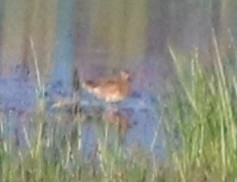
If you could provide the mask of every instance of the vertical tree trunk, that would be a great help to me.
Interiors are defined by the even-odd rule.
[[[59,0],[58,2],[56,32],[56,43],[53,68],[52,82],[55,82],[62,81],[65,92],[71,92],[72,87],[72,75],[73,55],[73,39],[72,41],[73,35],[72,37],[73,28],[72,30],[73,24],[73,16],[74,4],[74,0],[69,0],[67,1],[63,0]]]
[[[23,48],[22,46],[24,41],[25,25],[25,21],[24,23],[25,18],[26,4],[26,0],[19,0],[17,1],[7,0],[5,1],[4,14],[4,18],[2,28],[3,26],[2,39],[1,37],[2,43],[2,54],[1,69],[3,74],[9,74],[12,67],[18,63],[22,59],[23,55]]]
[[[3,32],[3,22],[4,14],[5,0],[1,0],[0,3],[0,60],[2,60],[2,46]],[[0,75],[2,70],[1,68],[0,70]],[[1,66],[2,62],[0,65],[0,69],[1,67],[2,65]]]
[[[33,62],[31,63],[31,67],[36,73],[35,66],[36,66],[34,62],[35,57],[33,56],[36,56],[39,72],[41,77],[42,83],[45,83],[49,76],[49,74],[51,70],[52,61],[53,57],[53,52],[55,44],[55,37],[56,15],[56,10],[57,0],[53,0],[49,1],[45,0],[37,1],[39,0],[32,0],[30,5],[29,6],[29,11],[31,11],[31,22],[27,25],[31,27],[29,32],[26,36],[26,42],[30,40],[33,45],[29,44],[28,46],[30,46],[28,49],[28,55],[31,55],[29,60],[29,61]],[[34,50],[36,55],[33,55],[33,48]]]
[[[145,56],[145,51],[147,44],[147,38],[146,34],[147,28],[148,19],[147,15],[148,11],[148,5],[147,0],[131,0],[129,4],[127,6],[127,15],[126,19],[127,19],[125,35],[126,36],[125,41],[126,48],[125,55],[125,59],[127,60],[124,60],[128,67],[132,66],[136,61],[143,60]]]

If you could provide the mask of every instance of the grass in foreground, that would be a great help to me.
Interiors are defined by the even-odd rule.
[[[24,148],[17,148],[12,145],[13,139],[4,139],[3,122],[3,118],[1,124],[0,159],[0,171],[1,181],[173,181],[237,181],[237,175],[234,171],[237,171],[237,141],[236,134],[237,110],[235,106],[237,101],[237,79],[235,71],[237,66],[237,62],[235,54],[231,56],[224,53],[221,54],[214,38],[214,55],[212,59],[213,65],[207,68],[202,67],[199,58],[198,52],[195,52],[193,56],[189,57],[179,54],[170,47],[170,52],[175,63],[180,85],[175,88],[175,92],[169,98],[165,100],[167,106],[163,111],[164,121],[167,137],[167,145],[170,149],[168,160],[162,165],[155,161],[151,161],[147,155],[141,151],[136,152],[136,149],[129,157],[123,151],[119,141],[116,141],[112,144],[108,142],[107,130],[107,125],[98,137],[98,144],[95,149],[90,158],[85,160],[83,157],[81,133],[81,123],[80,118],[75,118],[70,127],[67,123],[61,123],[57,120],[68,120],[59,115],[48,116],[43,109],[42,101],[38,102],[40,106],[37,113],[32,117],[31,127],[32,133],[24,133],[28,140]]]
[[[15,140],[14,136],[8,135],[8,137],[5,136],[6,132],[1,129],[1,135],[3,139],[0,144],[0,171],[1,181],[156,181],[164,178],[162,173],[159,172],[160,167],[158,162],[154,161],[151,165],[148,155],[144,152],[134,149],[133,154],[126,154],[123,150],[119,138],[112,142],[108,140],[108,125],[100,127],[98,137],[98,145],[93,147],[94,149],[87,156],[83,156],[83,151],[81,134],[82,124],[79,117],[75,117],[73,122],[66,123],[67,120],[71,120],[71,115],[63,113],[57,113],[54,115],[47,115],[43,109],[37,113],[34,113],[31,117],[31,121],[26,121],[26,126],[31,129],[27,132],[23,133],[23,138],[28,139],[19,147],[14,146]],[[98,121],[91,121],[98,129]],[[1,126],[8,124],[2,120]]]
[[[197,50],[191,58],[191,59],[179,54],[170,48],[171,54],[176,66],[180,87],[176,88],[175,93],[169,101],[168,108],[166,114],[172,123],[168,122],[166,129],[169,136],[176,134],[173,138],[178,137],[178,142],[180,150],[175,150],[171,146],[172,152],[170,153],[171,161],[173,161],[175,170],[178,176],[177,181],[237,181],[237,132],[236,128],[237,120],[237,110],[236,106],[237,100],[237,77],[236,70],[237,62],[235,54],[229,55],[220,52],[215,37],[214,40],[214,55],[212,59],[212,67],[202,67]]]

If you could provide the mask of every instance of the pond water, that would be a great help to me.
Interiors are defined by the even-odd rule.
[[[164,143],[164,135],[160,121],[158,100],[156,95],[148,92],[133,92],[123,101],[112,104],[105,103],[105,102],[96,98],[82,89],[73,94],[68,94],[68,92],[64,92],[63,84],[59,81],[48,86],[46,89],[44,98],[46,102],[45,106],[46,124],[45,135],[49,137],[53,137],[51,128],[57,126],[61,136],[67,135],[73,132],[75,126],[75,122],[72,122],[73,118],[69,111],[73,104],[79,106],[85,117],[84,116],[83,122],[78,121],[76,125],[80,130],[81,134],[81,145],[84,157],[89,157],[98,145],[98,139],[100,136],[100,131],[98,126],[103,119],[97,118],[98,112],[100,116],[110,107],[114,108],[124,115],[124,119],[128,122],[129,128],[123,133],[123,145],[124,151],[129,151],[136,148],[141,149],[157,156],[160,160],[164,160],[166,156],[166,149]],[[22,75],[27,78],[27,71],[17,67],[17,71],[13,73],[12,77],[2,78],[0,80],[0,104],[4,119],[2,119],[1,139],[17,138],[17,145],[25,146],[35,139],[39,123],[37,124],[37,111],[37,105],[39,98],[39,94],[37,94],[36,84],[26,79],[22,79]],[[107,141],[112,144],[116,139],[114,132],[108,132]],[[67,100],[67,104],[63,105],[59,107],[55,107],[55,103],[63,102]],[[65,120],[58,122],[56,118],[60,118],[60,120]],[[26,74],[24,75],[24,70]]]

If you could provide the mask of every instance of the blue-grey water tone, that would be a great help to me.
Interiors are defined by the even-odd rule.
[[[166,155],[166,151],[164,143],[164,135],[160,121],[159,110],[159,104],[156,95],[148,92],[132,93],[123,101],[111,104],[106,103],[102,100],[96,98],[84,90],[80,90],[76,94],[64,92],[63,87],[61,82],[57,82],[48,86],[45,93],[46,106],[46,115],[48,115],[47,126],[45,135],[51,136],[52,132],[52,128],[56,126],[60,129],[61,136],[68,135],[72,132],[74,124],[69,116],[69,121],[55,122],[52,118],[58,115],[63,115],[67,112],[70,116],[69,110],[73,105],[77,104],[85,114],[83,115],[95,115],[94,110],[98,110],[101,115],[108,107],[108,106],[124,113],[128,120],[130,126],[126,132],[124,138],[124,150],[128,151],[135,148],[142,149],[150,153],[150,151],[162,160],[164,160]],[[30,119],[28,113],[34,114],[37,103],[38,97],[36,93],[36,85],[29,80],[24,80],[20,79],[22,75],[18,76],[15,72],[12,77],[4,78],[0,78],[0,99],[1,109],[5,116],[4,124],[5,124],[1,137],[3,139],[10,137],[16,138],[24,141],[17,141],[16,143],[25,145],[27,143],[23,129],[25,129],[27,134],[28,140],[31,141],[31,136],[34,140],[37,134],[32,130],[37,130],[37,123],[32,125],[32,122],[38,122]],[[79,129],[81,130],[82,150],[85,157],[89,157],[97,146],[100,135],[100,131],[96,122],[91,122],[87,116],[82,123],[78,122]],[[108,142],[114,143],[115,138],[113,132],[108,138]],[[62,102],[64,105],[55,107],[55,104]],[[98,119],[98,122],[103,122]],[[57,136],[56,138],[52,140],[57,140]]]
[[[164,134],[162,128],[162,124],[160,123],[159,106],[158,100],[156,95],[148,92],[133,93],[127,98],[123,101],[116,103],[110,104],[106,103],[102,100],[96,98],[83,90],[80,90],[78,100],[70,96],[66,96],[59,88],[62,83],[58,83],[58,87],[54,86],[52,91],[52,89],[48,91],[49,105],[48,105],[52,112],[57,112],[61,109],[52,107],[57,100],[68,104],[64,105],[70,105],[67,103],[73,103],[77,101],[80,108],[89,115],[89,114],[93,114],[93,110],[104,112],[108,106],[124,113],[128,118],[130,128],[128,130],[125,135],[125,140],[124,144],[127,148],[138,147],[142,148],[148,151],[153,150],[151,151],[162,159],[164,159],[166,155],[166,151],[164,141]],[[95,147],[98,139],[98,132],[95,124],[88,121],[83,124],[82,137],[84,150],[86,154],[91,153],[88,151],[94,150],[93,147]],[[57,96],[53,96],[55,93]]]

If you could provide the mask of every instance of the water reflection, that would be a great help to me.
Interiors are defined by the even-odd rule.
[[[30,82],[21,79],[9,78],[1,78],[0,83],[0,90],[1,106],[3,113],[8,117],[2,122],[3,128],[1,132],[1,138],[4,140],[13,136],[17,145],[27,147],[32,146],[39,136],[39,131],[42,130],[40,136],[46,148],[55,146],[60,151],[63,146],[62,141],[69,142],[73,137],[76,142],[77,151],[82,151],[82,155],[88,159],[97,151],[99,141],[105,140],[109,143],[113,144],[119,139],[121,139],[123,149],[128,152],[135,149],[141,149],[145,151],[150,152],[164,161],[166,155],[166,149],[164,143],[164,135],[159,118],[158,102],[156,96],[148,92],[135,92],[131,94],[125,99],[117,103],[113,103],[109,104],[95,97],[84,90],[78,90],[75,97],[75,93],[69,94],[63,91],[63,83],[57,82],[48,87],[45,94],[46,104],[46,109],[43,118],[37,115],[37,110],[35,110],[37,103],[36,86]],[[77,104],[79,113],[73,113],[69,111]],[[116,108],[116,112],[110,109]]]
[[[80,99],[78,100],[78,104],[80,108],[80,114],[84,115],[84,121],[82,125],[82,147],[84,151],[84,155],[88,157],[91,153],[91,151],[95,151],[98,143],[98,139],[100,135],[98,127],[99,124],[105,131],[107,123],[110,131],[115,131],[116,125],[118,125],[118,135],[122,135],[124,148],[128,150],[132,148],[138,148],[150,151],[161,159],[165,159],[166,155],[166,151],[164,143],[164,135],[159,118],[158,102],[156,96],[148,92],[133,93],[127,98],[121,102],[109,104],[89,94],[86,91],[82,90],[80,92]],[[108,132],[108,138],[113,141],[108,141],[113,143],[116,137],[114,132]],[[62,100],[68,100],[68,98],[62,97]],[[58,109],[54,108],[52,109],[55,111]],[[114,112],[113,108],[116,108],[116,111]],[[113,110],[108,110],[111,108]],[[111,122],[113,123],[111,126]]]

